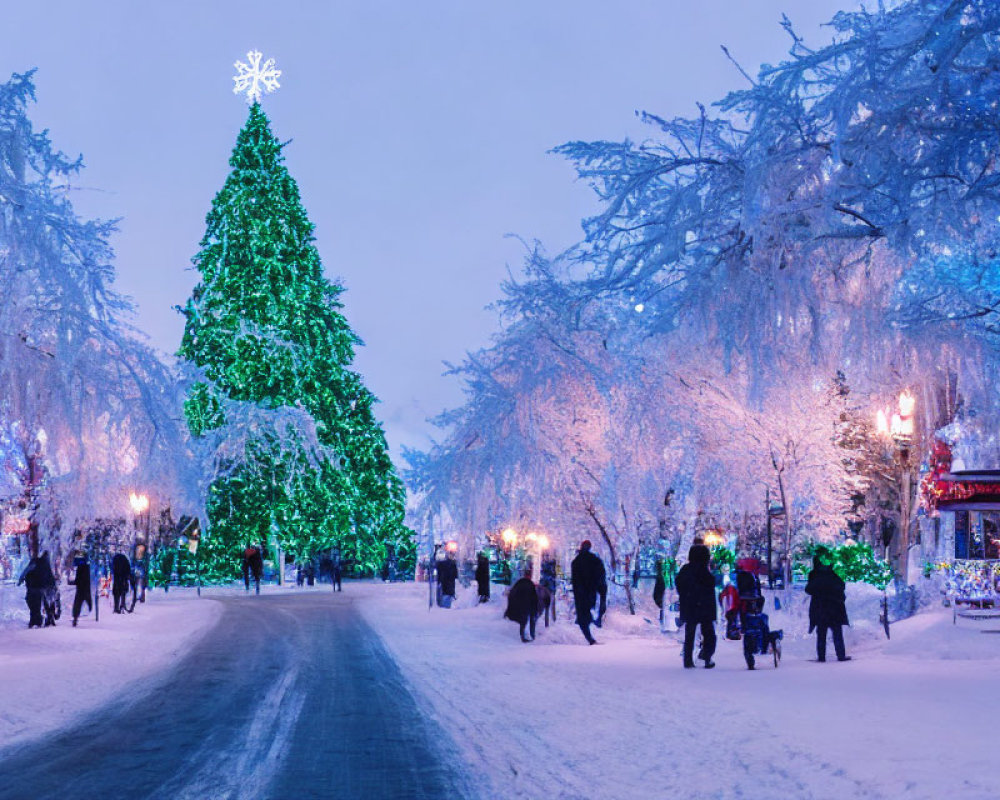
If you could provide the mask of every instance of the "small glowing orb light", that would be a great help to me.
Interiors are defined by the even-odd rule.
[[[501,534],[503,542],[508,546],[513,546],[516,542],[518,537],[516,531],[512,528],[507,528]]]
[[[129,501],[134,513],[140,514],[149,509],[149,500],[147,496],[143,494],[137,494],[134,492],[129,492]]]
[[[644,310],[644,305],[643,303],[639,303],[634,306],[635,313],[636,312],[641,314]]]
[[[549,538],[544,534],[538,537],[538,544],[541,550],[544,551],[549,549],[550,543]]]
[[[704,539],[706,545],[711,546],[716,546],[722,544],[724,541],[720,531],[712,529],[706,532]]]
[[[458,544],[456,540],[451,540],[446,543],[446,548],[447,552],[452,553],[457,552]]]

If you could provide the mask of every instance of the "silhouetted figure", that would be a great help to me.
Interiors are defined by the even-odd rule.
[[[699,657],[704,660],[706,668],[713,668],[712,656],[716,647],[716,638],[714,623],[717,617],[715,590],[715,579],[709,568],[710,554],[709,548],[702,544],[691,546],[687,563],[679,570],[675,582],[679,600],[680,616],[685,626],[685,635],[683,648],[684,668],[691,668],[695,666],[693,655],[695,636],[699,625],[702,633],[703,641]]]
[[[538,597],[536,587],[532,581],[529,569],[511,588],[508,595],[508,604],[504,616],[509,619],[519,624],[521,641],[526,643],[534,640],[539,609]],[[530,633],[530,639],[526,635],[526,626]]]
[[[477,558],[477,565],[475,573],[475,579],[477,583],[477,587],[479,603],[487,603],[490,599],[490,569],[489,560],[484,554],[480,553]]]
[[[131,584],[132,571],[129,559],[123,553],[118,553],[113,557],[111,565],[112,579],[113,613],[123,613],[126,609],[126,597]]]
[[[263,561],[260,547],[255,545],[247,545],[243,554],[243,562],[242,566],[245,585],[245,590],[249,593],[251,574],[255,584],[255,593],[260,594],[260,584],[263,568]]]
[[[458,575],[457,564],[452,554],[448,553],[445,559],[437,562],[437,573],[438,579],[437,602],[440,607],[450,608],[456,596],[456,583]]]
[[[845,583],[830,565],[824,564],[818,555],[814,557],[814,568],[809,574],[805,592],[811,596],[809,612],[810,634],[815,628],[817,635],[817,660],[823,663],[826,659],[826,637],[828,629],[832,634],[833,642],[838,661],[847,661],[852,657],[846,656],[842,627],[849,624],[846,608],[846,600]]]
[[[72,625],[76,627],[83,605],[86,604],[89,611],[93,609],[93,605],[91,593],[91,566],[86,554],[82,553],[74,558],[74,578],[69,580],[67,584],[75,586],[75,592],[72,609]]]
[[[601,559],[591,551],[592,544],[588,539],[581,542],[579,551],[571,565],[571,577],[578,625],[589,644],[597,644],[590,630],[590,624],[595,623],[600,627],[603,614],[606,608],[607,585],[605,568]],[[592,612],[600,597],[600,606],[597,619],[593,619]]]
[[[338,592],[342,591],[342,579],[343,563],[340,551],[336,549],[331,557],[331,571],[333,590]]]
[[[41,611],[42,607],[43,590],[40,581],[40,576],[38,572],[38,557],[32,557],[19,577],[17,586],[24,584],[26,589],[25,601],[29,612],[29,620],[28,625],[29,629],[35,627],[41,628],[43,624],[43,619]]]
[[[41,589],[42,595],[42,610],[44,614],[43,627],[54,626],[60,615],[60,600],[55,577],[51,564],[48,551],[44,551],[38,558],[35,570],[36,579]]]

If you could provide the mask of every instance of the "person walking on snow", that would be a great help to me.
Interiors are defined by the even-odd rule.
[[[531,578],[531,572],[528,568],[522,576],[511,588],[508,595],[508,605],[504,615],[507,618],[519,624],[521,641],[527,643],[534,640],[538,613],[538,595],[536,587]],[[525,635],[526,626],[528,626],[530,638]]]
[[[243,553],[243,562],[242,566],[245,585],[245,591],[249,593],[250,583],[250,577],[252,573],[255,584],[256,595],[260,593],[260,584],[263,568],[263,561],[261,551],[259,547],[251,544],[248,544]]]
[[[484,554],[480,553],[477,559],[477,565],[475,573],[475,578],[477,585],[479,603],[487,603],[490,599],[490,573],[489,562],[487,558]]]
[[[606,605],[607,588],[605,567],[601,559],[591,551],[592,543],[588,540],[582,540],[578,554],[571,563],[571,579],[576,610],[577,623],[589,645],[597,644],[590,630],[590,625],[595,622],[599,628]],[[593,618],[592,611],[599,598],[601,603],[597,620]]]
[[[113,613],[124,613],[126,609],[126,597],[130,585],[131,573],[131,565],[127,556],[119,552],[113,557],[111,566],[112,574]]]
[[[17,585],[24,584],[26,589],[25,601],[29,612],[29,629],[35,627],[42,628],[43,620],[41,612],[43,591],[39,581],[38,564],[38,557],[32,557],[19,577]]]
[[[809,612],[810,634],[815,628],[817,635],[817,661],[825,663],[827,630],[831,631],[837,660],[842,662],[852,659],[846,655],[842,629],[842,625],[849,625],[846,609],[845,583],[830,565],[824,564],[820,556],[816,555],[813,560],[814,568],[809,574],[805,592],[811,596]]]
[[[75,586],[75,594],[72,609],[72,626],[76,628],[83,604],[87,605],[89,612],[93,607],[91,595],[91,581],[90,564],[86,554],[82,552],[74,558],[75,576],[67,584]]]
[[[452,554],[448,553],[444,559],[437,562],[437,577],[438,581],[437,602],[440,607],[450,608],[456,596],[456,583],[458,575],[457,564]]]
[[[684,668],[695,668],[693,654],[696,631],[700,625],[703,642],[699,657],[705,661],[704,667],[711,670],[715,665],[712,659],[716,646],[716,636],[714,625],[717,615],[715,592],[715,579],[709,569],[710,551],[705,545],[693,545],[689,551],[688,562],[678,572],[675,583],[679,598],[680,616],[685,626],[683,652]]]

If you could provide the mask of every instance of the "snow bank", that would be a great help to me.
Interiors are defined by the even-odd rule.
[[[148,593],[146,603],[137,606],[135,614],[114,615],[107,600],[102,600],[99,622],[95,622],[93,612],[81,617],[78,628],[71,627],[70,616],[71,592],[63,590],[63,617],[54,628],[28,630],[22,590],[9,586],[0,587],[0,611],[5,621],[0,621],[0,749],[21,744],[67,725],[111,701],[145,690],[141,684],[175,663],[216,622],[222,607],[209,599],[198,599],[192,589]]]
[[[564,618],[548,629],[540,626],[536,643],[520,643],[515,624],[503,619],[502,587],[494,587],[494,602],[476,608],[471,590],[462,591],[457,609],[427,609],[427,585],[365,585],[348,587],[428,709],[455,738],[480,782],[484,798],[760,797],[819,798],[996,798],[992,766],[994,723],[987,709],[993,680],[1000,677],[1000,636],[982,635],[983,623],[953,625],[950,610],[939,608],[893,626],[893,639],[887,643],[877,624],[877,608],[866,589],[853,590],[848,607],[856,626],[847,633],[852,662],[815,664],[814,639],[805,635],[804,607],[795,601],[771,618],[776,626],[788,626],[785,657],[777,671],[765,661],[756,672],[746,671],[739,642],[720,640],[715,671],[682,669],[676,634],[659,634],[653,607],[644,601],[636,618],[613,609],[604,629],[594,631],[602,646],[588,648],[576,627]]]

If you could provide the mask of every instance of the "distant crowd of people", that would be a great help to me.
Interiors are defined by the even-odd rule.
[[[753,619],[764,617],[765,648],[781,635],[768,631],[759,576],[738,563],[732,584],[717,597],[717,579],[711,568],[711,550],[697,538],[676,576],[679,622],[684,632],[682,654],[684,668],[696,667],[695,645],[700,633],[700,645],[697,656],[708,670],[715,667],[713,659],[717,646],[716,624],[720,602],[725,608],[728,638],[740,638],[739,630],[751,628]],[[810,598],[809,615],[809,633],[816,633],[817,662],[826,661],[828,635],[832,637],[837,661],[848,661],[843,636],[843,626],[848,625],[845,583],[832,567],[816,555],[805,589]],[[583,540],[571,564],[571,583],[576,615],[575,621],[587,643],[598,644],[591,627],[601,628],[607,608],[608,581],[603,561],[593,550],[591,541]],[[555,563],[547,560],[542,562],[541,579],[535,584],[530,566],[507,590],[506,618],[518,624],[521,642],[534,642],[537,620],[544,613],[554,612]],[[455,600],[458,566],[453,554],[448,553],[435,564],[437,578],[437,605],[449,609]],[[479,603],[489,602],[491,594],[490,562],[485,554],[479,554],[474,575]],[[661,571],[657,576],[653,591],[654,602],[661,607],[665,601],[665,582]],[[753,654],[745,648],[748,668],[754,669]]]
[[[24,585],[26,590],[25,599],[29,616],[28,628],[54,627],[61,616],[61,597],[48,550],[29,560],[19,576],[17,586]],[[144,601],[145,589],[144,572],[141,564],[134,564],[124,553],[117,553],[111,560],[110,569],[113,612],[117,614],[133,611],[136,600]],[[75,588],[72,606],[72,626],[76,627],[85,605],[88,611],[93,611],[95,599],[92,590],[91,563],[85,551],[80,550],[74,554],[69,570],[73,576],[67,579],[67,584]],[[132,595],[131,604],[128,599],[131,591]]]

